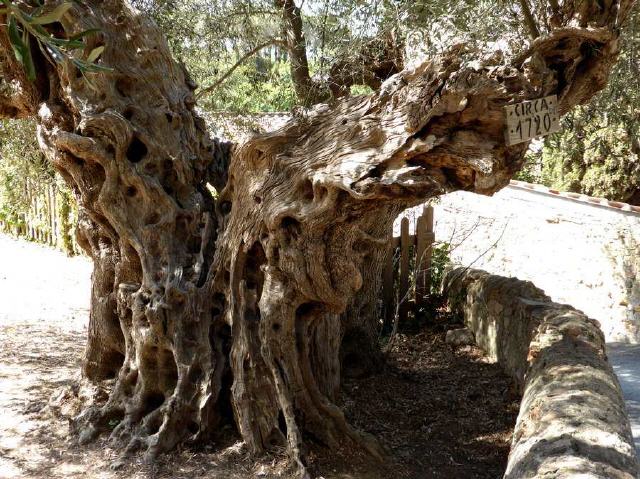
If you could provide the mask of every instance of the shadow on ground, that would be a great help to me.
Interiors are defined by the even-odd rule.
[[[191,478],[238,479],[275,477],[268,472],[282,470],[285,456],[268,456],[256,460],[248,457],[233,431],[229,430],[222,441],[197,447],[183,447],[171,454],[162,456],[153,467],[142,465],[138,456],[121,462],[105,437],[88,446],[77,446],[70,434],[68,420],[76,410],[63,400],[77,382],[86,335],[89,266],[79,259],[68,262],[56,252],[0,237],[0,264],[4,264],[0,279],[0,477],[5,478]],[[409,335],[399,335],[384,367],[372,376],[346,379],[342,390],[341,405],[352,424],[377,436],[390,455],[381,464],[346,447],[338,453],[328,453],[318,446],[309,453],[309,467],[314,477],[328,479],[496,478],[505,470],[512,429],[517,415],[518,401],[510,393],[509,382],[496,365],[487,364],[477,347],[452,348],[443,342],[447,324],[436,324]]]
[[[394,463],[392,475],[381,477],[424,478],[492,478],[501,477],[505,470],[513,428],[518,412],[519,400],[512,392],[509,381],[497,365],[488,363],[478,348],[471,346],[453,348],[444,342],[444,325],[433,324],[414,335],[400,335],[388,357],[387,367],[378,374],[368,378],[346,380],[343,390],[345,411],[352,424],[375,435],[392,454]]]
[[[505,468],[512,428],[517,414],[518,402],[510,392],[509,382],[495,365],[487,364],[478,349],[470,346],[453,349],[443,341],[444,333],[425,330],[413,336],[400,335],[385,367],[371,377],[345,380],[342,394],[342,406],[352,424],[377,436],[390,454],[385,463],[379,464],[346,448],[339,454],[326,454],[320,446],[310,453],[310,467],[317,477],[334,478],[452,478],[498,478]],[[64,414],[54,415],[48,405],[52,398],[71,387],[77,377],[85,334],[29,325],[0,327],[2,338],[0,403],[3,409],[0,443],[2,455],[0,476],[5,477],[186,477],[270,477],[260,472],[274,469],[281,457],[264,458],[256,463],[252,462],[238,445],[219,452],[218,447],[233,445],[233,441],[196,448],[185,448],[166,456],[152,469],[142,465],[137,458],[118,464],[119,470],[110,469],[117,456],[104,439],[88,447],[75,446]]]

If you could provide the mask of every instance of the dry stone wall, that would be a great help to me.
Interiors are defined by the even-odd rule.
[[[638,473],[638,465],[628,418],[619,383],[606,357],[604,336],[597,321],[570,306],[556,303],[531,282],[489,274],[484,271],[460,267],[451,270],[444,276],[443,287],[452,308],[463,316],[466,326],[474,333],[477,344],[512,377],[523,396],[512,442],[505,479],[589,477],[607,479],[635,479]]]

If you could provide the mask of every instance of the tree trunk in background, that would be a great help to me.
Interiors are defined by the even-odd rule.
[[[327,93],[320,91],[319,85],[315,83],[311,77],[306,50],[306,43],[303,29],[302,14],[300,9],[296,4],[294,0],[274,0],[274,5],[281,10],[281,19],[282,31],[288,53],[291,66],[290,70],[294,89],[299,102],[305,106],[312,105],[327,98]]]
[[[90,313],[88,331],[88,337],[83,366],[83,374],[92,380],[97,381],[116,377],[124,361],[125,349],[125,343],[117,312],[116,283],[116,268],[119,262],[119,253],[114,247],[112,241],[105,241],[105,236],[99,236],[100,227],[89,219],[84,211],[80,210],[77,231],[77,239],[79,244],[89,255],[93,260],[94,267],[92,275],[91,288]]]
[[[363,259],[361,272],[363,283],[361,289],[355,293],[354,297],[343,315],[344,335],[342,341],[340,359],[342,373],[346,376],[359,377],[375,372],[382,366],[383,359],[379,345],[379,337],[382,327],[381,320],[381,297],[384,268],[391,250],[392,224],[402,210],[395,205],[385,208],[380,206],[372,226],[372,236],[386,241],[382,247],[369,249]]]
[[[575,12],[568,2],[554,18],[554,25],[517,58],[505,58],[498,52],[458,45],[446,54],[389,78],[375,94],[315,107],[276,132],[254,137],[243,145],[233,147],[209,139],[202,121],[194,112],[193,87],[182,68],[174,62],[159,29],[119,0],[90,0],[74,6],[62,21],[68,34],[96,27],[102,32],[89,38],[89,48],[106,45],[100,61],[115,71],[90,75],[90,86],[68,61],[54,67],[40,57],[38,81],[29,84],[10,54],[5,30],[0,32],[0,61],[5,81],[24,85],[24,89],[0,90],[0,113],[11,117],[37,115],[41,148],[76,193],[80,216],[80,243],[94,260],[91,319],[84,371],[93,380],[117,376],[107,404],[90,407],[74,421],[81,441],[89,440],[119,421],[111,436],[129,452],[143,448],[149,460],[183,440],[201,440],[214,432],[229,410],[245,443],[255,452],[285,446],[302,472],[303,433],[328,446],[361,445],[377,456],[381,452],[373,439],[351,428],[334,402],[340,382],[340,343],[346,338],[344,357],[372,342],[375,326],[368,322],[384,253],[394,216],[401,210],[448,191],[465,190],[489,195],[503,187],[522,165],[527,145],[505,146],[503,105],[557,93],[562,114],[603,88],[617,53],[617,31],[631,2],[622,1]],[[208,191],[207,182],[221,192],[216,200]]]

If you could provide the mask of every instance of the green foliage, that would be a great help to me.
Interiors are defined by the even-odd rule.
[[[526,162],[521,170],[514,175],[514,179],[531,183],[541,183],[540,172],[540,163],[537,158],[532,155],[528,153]]]
[[[289,68],[285,62],[273,62],[268,59],[259,57],[237,68],[231,76],[216,90],[216,94],[203,98],[202,107],[210,111],[231,111],[241,113],[258,112],[290,111],[296,104],[295,93],[291,84]]]
[[[71,256],[80,253],[79,249],[71,233],[75,225],[75,221],[77,220],[77,213],[75,210],[74,205],[70,191],[66,187],[62,186],[59,190],[60,202],[60,206],[58,212],[58,217],[60,221],[60,228],[62,248],[67,254]]]
[[[451,245],[447,242],[441,242],[434,245],[432,254],[431,273],[430,293],[433,295],[438,295],[440,287],[447,265],[451,263],[450,253],[451,249]]]
[[[562,121],[562,131],[546,138],[541,152],[529,152],[528,162],[518,179],[541,183],[560,190],[572,191],[640,205],[640,63],[636,54],[640,49],[640,11],[637,7],[632,13],[621,38],[621,53],[610,77],[608,86],[590,103],[571,112]]]
[[[594,196],[639,204],[640,200],[640,149],[638,145],[639,132],[637,121],[625,124],[622,119],[613,115],[598,115],[593,117],[582,108],[569,115],[564,121],[565,129],[545,140],[544,148],[538,153],[530,153],[527,164],[518,178],[527,181],[541,183],[559,190],[579,192]]]
[[[229,71],[247,52],[280,36],[279,14],[270,1],[258,0],[247,1],[239,0],[191,0],[184,2],[176,2],[172,0],[134,0],[134,5],[152,16],[166,34],[174,55],[184,63],[196,83],[205,88],[215,83]],[[207,110],[246,112],[289,110],[295,103],[286,54],[281,47],[271,44],[248,58],[210,94],[199,99],[200,105]]]
[[[110,69],[95,63],[105,47],[99,46],[91,50],[85,60],[71,54],[74,50],[87,48],[84,38],[97,30],[87,30],[62,39],[45,29],[48,25],[60,23],[64,16],[72,6],[72,2],[63,2],[51,10],[47,10],[42,2],[37,1],[37,6],[30,8],[22,4],[18,5],[10,0],[1,0],[4,7],[0,9],[0,13],[6,14],[9,37],[15,57],[24,68],[28,79],[32,81],[36,80],[36,71],[31,49],[31,42],[35,41],[43,55],[51,61],[57,62],[70,61],[83,73],[101,71],[110,71]]]
[[[295,98],[291,82],[289,55],[283,41],[286,36],[282,31],[281,13],[273,0],[190,0],[183,2],[172,0],[133,0],[136,7],[153,16],[168,37],[173,53],[184,63],[196,82],[204,89],[224,78],[217,88],[200,99],[201,106],[208,110],[225,110],[245,112],[288,110],[303,100]],[[373,57],[395,47],[401,52],[407,47],[412,57],[426,52],[433,53],[456,41],[496,40],[507,32],[515,39],[521,28],[516,8],[509,2],[497,2],[486,0],[456,0],[452,2],[433,2],[425,0],[364,1],[356,0],[307,0],[296,4],[301,5],[307,56],[313,81],[326,87],[332,67],[343,61],[352,70],[364,49]],[[226,78],[226,73],[249,52],[261,45],[266,45],[248,58]],[[355,85],[354,95],[369,91],[363,85]]]
[[[350,96],[366,95],[370,94],[374,91],[369,87],[364,85],[352,85],[350,89]]]
[[[35,122],[26,120],[14,121],[2,120],[0,126],[0,219],[6,223],[18,226],[24,223],[24,214],[29,208],[31,204],[31,195],[42,193],[42,188],[53,180],[53,172],[35,143]],[[27,180],[32,188],[27,187]]]

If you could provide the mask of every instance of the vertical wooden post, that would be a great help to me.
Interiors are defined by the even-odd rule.
[[[416,226],[416,237],[417,241],[416,252],[416,305],[423,305],[425,297],[429,294],[431,287],[430,281],[431,275],[431,265],[433,249],[433,244],[435,240],[435,236],[433,230],[433,222],[434,216],[433,207],[427,206],[423,209],[423,213],[418,219]]]
[[[383,273],[383,293],[384,315],[384,319],[385,323],[391,324],[395,313],[394,290],[394,260],[395,246],[392,238],[388,248],[388,252]]]
[[[425,256],[427,244],[427,238],[426,219],[424,213],[417,218],[415,234],[416,240],[415,273],[416,288],[415,289],[415,303],[417,307],[422,305],[424,301],[424,297],[428,294],[427,285],[427,274],[428,272],[425,267]]]
[[[54,201],[55,193],[52,185],[49,185],[47,189],[48,205],[48,210],[49,236],[49,244],[54,247],[55,244],[55,226],[54,205]]]
[[[51,187],[51,213],[52,235],[52,239],[53,237],[52,244],[54,246],[59,246],[58,241],[59,236],[58,233],[57,197],[55,188]]]
[[[51,208],[50,189],[50,185],[48,185],[44,192],[45,206],[43,213],[43,219],[46,225],[46,228],[44,241],[49,245],[51,244],[51,217],[50,212]]]
[[[38,240],[38,228],[37,224],[38,212],[38,205],[37,196],[33,192],[33,186],[30,181],[31,200],[32,206],[32,211],[31,216],[28,221],[29,221],[31,232],[31,240],[36,241]]]
[[[431,268],[433,252],[433,245],[435,241],[434,224],[434,208],[431,206],[426,206],[424,210],[426,233],[426,246],[421,267],[424,271],[425,285],[425,294],[429,294],[431,287],[431,280],[432,276],[431,272]]]
[[[41,242],[41,237],[42,229],[40,225],[40,219],[42,206],[41,206],[38,195],[34,191],[33,198],[32,202],[34,207],[33,214],[31,221],[33,225],[34,235],[34,241]]]
[[[401,221],[401,233],[400,244],[401,248],[400,269],[399,294],[398,298],[399,304],[399,322],[406,321],[408,314],[409,299],[408,295],[409,283],[409,271],[410,261],[409,254],[410,246],[409,225],[409,219],[405,216]]]
[[[32,202],[32,196],[30,193],[30,183],[28,178],[26,178],[24,186],[25,190],[25,195],[28,199],[29,203],[29,207],[27,211],[23,214],[24,218],[25,236],[30,239],[32,236],[31,227],[31,223],[27,217],[32,214],[33,205]]]

